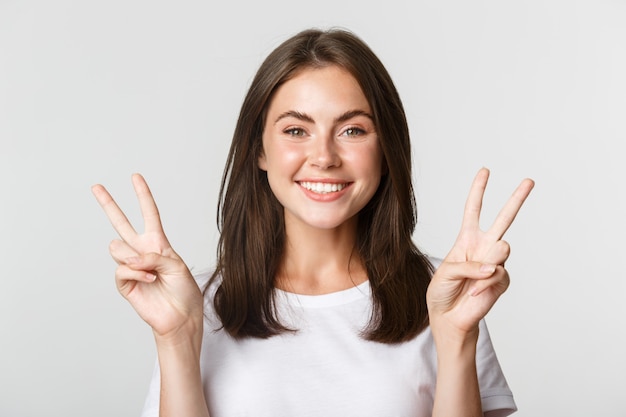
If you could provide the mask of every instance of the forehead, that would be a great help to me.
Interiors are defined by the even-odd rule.
[[[370,113],[370,106],[356,78],[349,72],[341,67],[333,65],[319,68],[312,68],[308,67],[299,71],[291,78],[280,86],[275,92],[269,104],[268,113],[280,112],[288,110],[296,110],[309,112],[326,110],[328,112],[332,111],[361,110]]]

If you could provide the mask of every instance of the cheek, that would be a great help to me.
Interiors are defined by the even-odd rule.
[[[282,146],[280,147],[276,146],[267,150],[264,160],[265,169],[268,171],[281,171],[278,173],[289,174],[288,170],[296,169],[301,165],[303,156],[300,149],[288,146]]]
[[[377,147],[375,148],[365,149],[360,152],[351,155],[350,162],[351,165],[357,167],[360,171],[368,176],[373,177],[382,175],[383,161],[382,152]]]

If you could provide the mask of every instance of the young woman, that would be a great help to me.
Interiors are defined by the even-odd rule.
[[[109,250],[118,264],[116,279],[119,290],[153,330],[158,350],[158,365],[144,412],[145,416],[431,416],[505,416],[516,409],[482,319],[510,283],[504,266],[510,247],[502,238],[534,185],[524,179],[487,232],[479,229],[481,204],[489,173],[481,168],[472,184],[459,237],[443,262],[425,257],[411,241],[416,215],[411,179],[410,140],[401,100],[386,70],[366,44],[349,32],[308,30],[291,37],[272,52],[258,70],[241,109],[222,182],[219,212],[221,234],[215,273],[193,277],[164,234],[155,202],[144,179],[136,173],[132,178],[145,222],[145,233],[137,234],[105,188],[97,184],[92,190],[121,238],[112,242]]]

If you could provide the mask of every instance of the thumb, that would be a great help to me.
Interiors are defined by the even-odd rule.
[[[444,261],[439,267],[435,274],[443,278],[449,280],[456,280],[471,279],[475,280],[486,279],[493,275],[496,270],[496,265],[491,263],[470,261],[458,262]]]
[[[130,269],[147,272],[152,271],[158,273],[159,276],[188,274],[189,273],[188,269],[182,260],[178,257],[174,258],[169,256],[164,256],[158,253],[152,252],[130,257],[125,259],[125,263]]]

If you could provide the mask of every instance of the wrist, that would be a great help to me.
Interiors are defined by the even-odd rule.
[[[195,353],[199,358],[199,354],[202,340],[203,328],[202,320],[191,320],[190,322],[176,329],[164,334],[159,334],[154,331],[154,336],[158,352],[182,351]]]
[[[445,355],[462,356],[475,356],[477,343],[479,334],[479,329],[478,325],[467,328],[460,328],[448,322],[443,318],[435,319],[431,318],[430,327],[437,350],[439,356]]]

